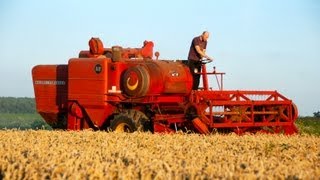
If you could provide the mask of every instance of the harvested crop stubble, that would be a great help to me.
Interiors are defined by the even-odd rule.
[[[226,135],[215,134],[206,136],[195,134],[165,134],[135,133],[129,134],[86,131],[75,132],[65,131],[31,131],[2,130],[0,134],[0,179],[45,179],[50,178],[67,179],[103,179],[107,178],[138,179],[192,179],[233,178],[238,179],[259,178],[282,179],[286,178],[293,179],[312,179],[320,176],[320,137],[301,135],[292,136],[276,135],[246,135],[240,136],[232,134]]]

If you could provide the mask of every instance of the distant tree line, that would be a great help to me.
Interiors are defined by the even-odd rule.
[[[34,98],[22,97],[0,97],[0,113],[36,113],[35,103],[35,99]]]
[[[34,98],[24,97],[0,97],[0,113],[36,113],[36,109],[35,100]],[[312,117],[320,118],[320,111],[318,111],[313,113],[314,116]]]
[[[45,123],[45,122],[42,118],[36,111],[35,103],[35,99],[34,98],[22,97],[0,97],[0,130],[3,129],[13,129],[17,128],[22,130],[25,129],[51,129],[51,127]]]

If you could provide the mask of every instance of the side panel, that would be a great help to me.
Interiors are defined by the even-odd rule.
[[[78,59],[69,59],[69,82],[68,87],[69,95],[68,97],[69,101],[76,101],[84,109],[92,123],[96,126],[102,126],[107,117],[113,113],[115,107],[105,102],[107,101],[108,83],[110,77],[108,77],[108,64],[110,63],[110,59],[88,58],[82,58]]]
[[[58,126],[58,118],[59,114],[66,113],[67,109],[67,100],[68,88],[67,90],[68,82],[68,65],[38,65],[32,68],[32,73],[34,90],[35,96],[36,106],[37,110],[41,116],[45,119],[45,121],[53,127]]]
[[[164,84],[164,86],[163,93],[167,94],[171,94],[175,93],[188,95],[191,92],[193,80],[188,67],[183,64],[179,62],[169,61],[152,61],[159,66],[160,70],[161,73],[162,71],[162,80]],[[157,83],[153,85],[154,86],[158,85],[157,84]],[[152,69],[150,66],[150,70],[152,71]]]

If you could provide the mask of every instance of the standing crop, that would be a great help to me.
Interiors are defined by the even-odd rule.
[[[232,134],[226,135],[217,134],[205,136],[197,134],[176,134],[124,133],[115,133],[84,131],[77,132],[61,131],[30,131],[2,130],[0,134],[0,179],[67,179],[104,179],[108,178],[113,179],[117,178],[128,179],[201,179],[224,178],[246,179],[250,178],[291,179],[311,179],[320,176],[320,137],[305,135],[286,136],[282,135],[246,135],[240,136]]]

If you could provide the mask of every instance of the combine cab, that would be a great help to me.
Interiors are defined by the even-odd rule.
[[[203,87],[198,90],[192,90],[192,76],[186,64],[187,61],[158,60],[159,53],[155,52],[157,58],[153,60],[153,42],[146,40],[141,48],[123,48],[119,46],[114,46],[110,48],[105,48],[99,38],[92,38],[89,42],[89,51],[80,51],[79,58],[71,58],[66,65],[38,65],[33,68],[32,72],[37,110],[47,123],[56,129],[80,130],[87,129],[121,131],[131,132],[136,131],[146,131],[159,132],[192,131],[207,134],[213,131],[234,132],[239,134],[247,132],[259,132],[293,134],[298,131],[294,123],[298,115],[297,107],[287,98],[276,91],[249,91],[223,90],[223,79],[224,73],[216,72],[207,72],[206,67],[207,60],[202,62],[202,71]],[[218,81],[217,89],[212,89],[208,84],[208,78],[213,75]]]

